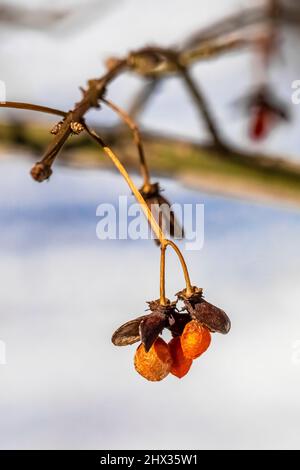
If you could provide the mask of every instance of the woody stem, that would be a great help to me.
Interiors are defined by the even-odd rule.
[[[142,141],[140,131],[138,126],[134,120],[122,109],[114,103],[102,97],[102,101],[114,111],[132,131],[135,144],[136,144],[139,156],[140,164],[140,168],[141,174],[143,178],[144,186],[150,186],[150,177],[149,170]]]

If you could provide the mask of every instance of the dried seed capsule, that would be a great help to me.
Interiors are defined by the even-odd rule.
[[[183,353],[187,358],[194,359],[198,357],[205,352],[208,348],[210,344],[211,340],[211,335],[208,329],[197,321],[193,320],[186,325],[181,337],[181,344]]]
[[[166,325],[166,316],[164,312],[157,310],[159,311],[154,311],[144,319],[141,322],[139,328],[141,341],[144,345],[147,352],[149,351],[151,347],[162,331]]]
[[[208,302],[204,300],[202,290],[194,286],[194,291],[191,296],[187,296],[185,289],[177,294],[178,298],[184,301],[185,307],[191,318],[196,320],[207,327],[211,332],[217,332],[223,334],[228,334],[231,328],[231,323],[229,318],[225,312],[219,308]]]
[[[168,316],[168,320],[167,327],[171,332],[173,337],[180,336],[181,336],[182,333],[187,323],[191,321],[191,316],[186,313],[182,313],[174,312]]]
[[[136,371],[145,378],[150,381],[160,381],[166,377],[169,373],[171,369],[172,360],[167,343],[161,338],[157,338],[154,344],[150,348],[149,352],[146,352],[144,345],[140,344],[136,351],[134,359],[134,363]]]
[[[145,315],[132,320],[127,322],[118,328],[114,333],[112,337],[112,343],[117,346],[125,346],[133,344],[136,342],[140,341],[140,335],[139,328],[141,321],[148,317]]]
[[[165,327],[169,327],[169,323],[168,318],[174,317],[176,313],[176,302],[171,303],[169,300],[166,305],[161,305],[159,300],[155,300],[153,301],[147,302],[150,308],[151,312],[150,314],[141,316],[122,325],[113,333],[112,340],[113,344],[117,346],[125,346],[140,341],[144,344],[146,351],[149,351],[152,345]],[[180,325],[180,333],[176,334],[181,334],[184,326]],[[179,328],[175,328],[176,332]]]
[[[219,308],[208,302],[203,300],[193,305],[188,301],[186,302],[186,306],[192,317],[192,318],[197,320],[208,328],[212,332],[218,332],[222,334],[228,334],[231,328],[231,323],[229,318],[225,312]]]
[[[170,372],[177,377],[181,378],[187,374],[191,366],[193,361],[185,356],[182,349],[180,337],[174,337],[169,343],[169,348],[172,359],[172,364]]]

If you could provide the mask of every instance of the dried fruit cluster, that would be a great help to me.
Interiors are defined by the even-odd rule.
[[[224,311],[207,302],[203,297],[202,290],[193,286],[193,292],[188,296],[185,289],[177,294],[177,299],[184,301],[184,307],[180,312],[177,308],[177,301],[172,303],[167,300],[166,305],[162,305],[159,300],[148,302],[151,313],[137,318],[126,323],[116,330],[112,337],[113,344],[120,346],[131,345],[141,340],[135,354],[134,363],[136,371],[149,381],[161,381],[170,373],[180,378],[186,375],[190,369],[193,361],[204,353],[211,344],[211,333],[218,332],[227,335],[231,326],[229,318]],[[168,329],[174,338],[167,344],[160,336],[164,329]]]

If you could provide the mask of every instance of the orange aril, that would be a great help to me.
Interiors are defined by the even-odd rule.
[[[185,356],[182,349],[181,344],[181,340],[179,336],[173,338],[169,343],[169,348],[172,359],[172,364],[170,372],[177,377],[181,378],[187,374],[191,366],[193,361]]]
[[[190,359],[194,359],[198,357],[205,352],[208,348],[210,344],[211,340],[211,335],[208,329],[197,321],[193,320],[187,323],[181,336],[181,345],[184,356]]]
[[[145,378],[150,381],[159,381],[165,378],[169,373],[171,369],[172,361],[168,345],[162,338],[157,338],[156,340],[148,352],[146,352],[144,345],[140,344],[136,351],[134,359],[134,363],[136,371]]]

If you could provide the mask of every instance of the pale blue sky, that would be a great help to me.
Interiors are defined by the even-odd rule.
[[[193,283],[203,287],[207,299],[225,309],[232,319],[232,330],[228,336],[214,334],[210,349],[194,363],[188,375],[181,380],[171,376],[160,383],[148,383],[134,371],[133,357],[136,347],[115,348],[110,341],[111,333],[122,323],[143,314],[148,300],[157,298],[159,286],[159,251],[152,241],[99,241],[96,237],[96,206],[103,201],[117,202],[117,195],[130,193],[118,174],[57,168],[50,182],[39,185],[28,176],[29,159],[1,159],[0,184],[1,191],[0,206],[0,300],[0,340],[6,341],[7,365],[0,367],[0,448],[63,449],[67,448],[122,449],[237,449],[252,448],[299,449],[300,338],[299,243],[300,223],[298,213],[231,200],[186,190],[174,182],[162,181],[170,200],[205,204],[205,243],[202,251],[185,253]],[[176,256],[167,253],[167,294],[171,299],[184,285]]]

